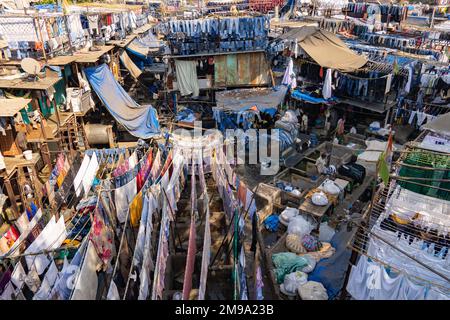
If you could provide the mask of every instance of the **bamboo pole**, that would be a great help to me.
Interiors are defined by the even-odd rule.
[[[424,187],[432,188],[448,192],[450,192],[450,189],[448,189],[437,187],[433,185],[429,185],[416,182],[410,180],[404,179],[402,177],[390,175],[390,178],[397,180],[403,181],[417,185]],[[427,180],[429,179],[424,179]],[[447,179],[446,181],[448,181]]]

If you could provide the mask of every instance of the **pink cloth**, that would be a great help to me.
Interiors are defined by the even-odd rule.
[[[183,300],[188,300],[190,292],[192,288],[192,277],[194,270],[195,259],[196,251],[196,235],[195,220],[194,216],[192,216],[189,236],[189,240],[187,258],[185,272],[184,276],[183,295]]]

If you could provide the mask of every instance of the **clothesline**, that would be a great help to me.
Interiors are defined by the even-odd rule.
[[[388,241],[386,240],[382,237],[373,232],[367,228],[362,226],[361,224],[356,223],[360,228],[365,229],[366,232],[372,236],[373,236],[379,239],[385,243],[389,246],[395,249],[412,260],[433,273],[444,279],[448,282],[450,283],[450,278],[443,274],[438,271],[434,270],[433,268],[422,262],[418,260],[403,250],[392,244]]]
[[[392,266],[385,262],[368,254],[361,248],[358,248],[352,245],[352,249],[356,252],[362,257],[370,258],[372,260],[380,264],[386,268],[387,269],[392,270],[398,273],[402,274],[406,276],[410,279],[413,279],[420,282],[428,284],[431,287],[438,287],[445,290],[448,290],[448,288],[440,284],[432,282],[423,278],[419,276],[410,274],[405,272],[402,270]],[[354,265],[350,263],[350,265],[354,266]]]

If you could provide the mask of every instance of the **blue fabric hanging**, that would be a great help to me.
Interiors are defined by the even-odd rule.
[[[110,69],[105,63],[96,67],[92,67],[84,69],[86,76],[92,87],[108,110],[118,122],[122,124],[131,134],[139,138],[146,139],[153,137],[160,134],[160,128],[156,110],[151,105],[141,106],[135,102],[115,79]]]

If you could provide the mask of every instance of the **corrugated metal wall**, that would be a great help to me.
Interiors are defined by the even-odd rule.
[[[226,86],[255,85],[264,85],[269,83],[269,68],[265,56],[263,52],[258,52],[254,53],[245,53],[214,56],[215,71],[215,87]]]

